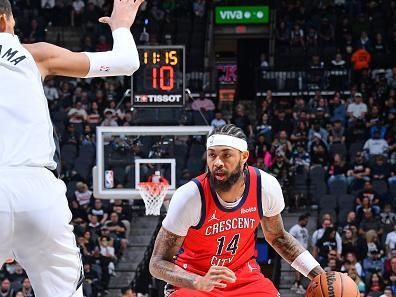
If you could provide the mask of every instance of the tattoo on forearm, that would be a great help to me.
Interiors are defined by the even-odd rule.
[[[150,272],[155,277],[178,287],[188,288],[193,289],[195,280],[197,275],[186,271],[172,262],[184,240],[184,237],[178,236],[161,228],[158,234],[156,240],[154,247],[153,254],[150,261]]]
[[[286,232],[282,232],[284,233],[280,236],[276,237],[270,243],[271,245],[278,253],[280,255],[289,263],[292,263],[299,255],[305,251],[305,250],[300,244],[293,236]]]

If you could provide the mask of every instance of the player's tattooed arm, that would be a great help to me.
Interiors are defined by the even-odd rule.
[[[149,266],[151,274],[155,277],[173,285],[179,287],[195,289],[194,283],[199,275],[197,275],[186,271],[173,263],[174,258],[181,246],[185,238],[172,233],[163,228],[161,228],[157,236]]]
[[[289,233],[284,229],[283,221],[280,214],[275,216],[269,217],[262,217],[261,223],[264,235],[268,243],[274,248],[276,252],[290,264],[301,254],[307,250]],[[324,271],[319,265],[310,271],[308,277],[311,279],[317,275],[323,273]]]

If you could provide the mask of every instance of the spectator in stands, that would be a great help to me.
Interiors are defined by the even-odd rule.
[[[211,125],[214,129],[215,128],[222,126],[226,124],[226,122],[223,117],[223,114],[221,110],[215,110],[215,116],[213,120],[211,121]]]
[[[193,11],[195,15],[199,17],[203,17],[205,14],[205,0],[194,0],[193,5]]]
[[[347,116],[346,107],[345,105],[341,99],[341,95],[337,92],[334,96],[332,100],[330,102],[330,120],[334,122],[338,120],[342,122],[342,124],[345,124],[345,121]]]
[[[383,294],[378,297],[392,297],[393,295],[392,288],[390,286],[386,286],[384,289]]]
[[[281,21],[277,27],[276,32],[276,37],[277,45],[282,49],[288,48],[290,43],[290,36],[288,28],[285,21]]]
[[[107,270],[108,275],[116,276],[115,269],[115,262],[117,261],[117,257],[115,255],[115,250],[113,246],[113,241],[109,238],[105,236],[103,236],[99,238],[99,248],[101,257],[102,267]]]
[[[335,154],[331,163],[328,169],[328,175],[329,177],[328,182],[329,186],[332,182],[340,180],[346,182],[346,174],[347,170],[346,163],[344,157],[339,154]]]
[[[91,216],[96,216],[98,220],[99,223],[104,224],[107,220],[108,218],[108,214],[105,208],[104,208],[102,200],[98,199],[96,199],[95,198],[94,207],[89,210],[88,218],[91,219]]]
[[[35,296],[29,278],[26,277],[23,281],[22,284],[22,292],[24,297],[33,297]]]
[[[309,233],[307,227],[306,229],[307,224],[308,226],[309,214],[302,214],[304,215],[300,215],[298,219],[298,223],[291,227],[289,231],[290,234],[297,239],[298,242],[306,249],[308,249],[309,239]],[[301,283],[301,275],[300,273],[296,271],[295,274],[295,280],[293,285],[290,290],[296,291],[297,294],[304,294],[305,290]]]
[[[331,65],[334,69],[335,70],[340,70],[345,69],[347,65],[345,60],[342,58],[342,54],[338,52],[333,60],[332,58]]]
[[[350,227],[346,227],[343,229],[342,238],[342,256],[344,257],[349,253],[353,253],[354,255],[357,251],[357,232]]]
[[[334,34],[335,34],[333,25],[330,23],[328,18],[324,17],[321,22],[319,26],[318,34],[319,36],[319,43],[321,47],[332,46],[334,42]]]
[[[104,119],[102,123],[101,122],[101,126],[118,126],[118,124],[116,120],[115,119],[115,112],[113,109],[107,108],[104,111]]]
[[[391,171],[391,169],[389,165],[386,161],[384,156],[382,155],[379,155],[375,156],[375,162],[371,167],[371,180],[380,180],[387,181],[390,175]]]
[[[71,17],[72,15],[71,24],[73,26],[80,26],[83,20],[83,16],[84,12],[85,4],[83,0],[74,0],[72,3],[72,12]]]
[[[106,221],[104,225],[110,232],[111,237],[116,240],[115,244],[119,244],[119,248],[115,247],[117,250],[117,255],[122,255],[126,249],[127,247],[127,240],[125,239],[126,235],[126,227],[119,219],[118,213],[112,212],[110,216],[110,220]]]
[[[351,165],[351,166],[347,172],[347,176],[348,184],[353,187],[355,182],[357,187],[361,186],[364,182],[365,181],[369,180],[370,175],[371,171],[367,164],[365,162],[362,152],[357,152],[355,156],[355,161]]]
[[[286,158],[285,153],[281,150],[280,150],[275,153],[275,159],[270,169],[270,173],[277,178],[281,185],[286,185],[289,181],[289,174],[290,174],[289,170],[289,166],[286,160]]]
[[[100,281],[98,274],[94,269],[93,271],[91,264],[86,262],[83,265],[84,273],[83,292],[85,297],[91,297],[96,296],[97,292],[100,290],[99,280]]]
[[[372,138],[368,139],[365,143],[363,148],[366,154],[368,159],[372,158],[378,155],[383,155],[381,156],[387,157],[387,154],[389,146],[386,140],[385,139],[381,139],[381,133],[379,129],[376,129],[373,134]]]
[[[47,100],[51,101],[60,99],[59,98],[59,93],[57,88],[56,88],[54,79],[49,79],[44,82],[44,92],[47,99]]]
[[[393,229],[393,224],[396,223],[396,213],[394,212],[393,211],[392,207],[393,201],[386,201],[384,204],[384,206],[380,215],[381,222],[384,230],[384,234],[388,234],[387,233],[392,231]]]
[[[366,51],[371,52],[372,50],[372,43],[366,31],[362,31],[360,35],[360,37],[357,43],[356,47],[359,48],[365,49]]]
[[[242,129],[246,135],[250,138],[254,136],[253,130],[251,122],[249,118],[246,114],[245,112],[245,108],[242,104],[238,104],[235,109],[235,112],[231,120],[231,123]]]
[[[368,109],[367,110],[367,106],[363,101],[362,94],[358,92],[356,92],[354,96],[354,102],[348,105],[347,111],[350,123],[359,120],[364,120],[366,114]]]
[[[267,137],[270,139],[271,139],[272,135],[272,125],[270,124],[269,117],[268,113],[263,113],[256,126],[256,135],[264,135],[262,136]]]
[[[342,246],[337,246],[336,234],[336,230],[332,227],[329,227],[325,229],[323,234],[320,239],[316,242],[316,247],[318,252],[317,257],[319,263],[324,267],[327,265],[328,254],[332,251],[336,252],[338,248],[339,250],[340,248],[341,250]],[[335,252],[334,254],[337,256]]]
[[[84,208],[88,208],[89,205],[91,201],[92,195],[92,191],[89,190],[87,184],[86,184],[82,182],[78,182],[76,185],[76,190],[74,193],[75,198],[79,205]]]
[[[279,109],[275,115],[275,116],[271,121],[272,130],[274,134],[276,134],[281,131],[285,130],[289,136],[293,129],[293,123],[291,119],[287,116],[285,110],[283,109]]]
[[[329,156],[327,146],[325,142],[322,139],[321,135],[318,133],[314,133],[313,136],[313,140],[310,146],[310,151],[311,165],[318,165],[326,167],[329,163]]]
[[[386,254],[391,255],[391,251],[396,249],[396,223],[393,217],[393,231],[388,233],[386,236],[385,245]]]
[[[313,232],[311,245],[312,247],[312,255],[317,258],[318,256],[318,249],[317,245],[318,241],[322,238],[325,232],[325,230],[333,226],[332,222],[330,218],[322,218],[322,223],[321,228],[320,228]],[[341,258],[342,248],[342,240],[340,235],[336,231],[335,235],[337,255],[338,258]]]
[[[200,95],[197,99],[196,98],[193,102],[191,108],[192,106],[192,110],[194,110],[199,111],[197,110],[206,111],[213,111],[215,110],[215,106],[212,100],[205,96],[205,95],[202,91]]]
[[[361,237],[359,237],[357,245],[359,247],[357,255],[358,260],[361,261],[365,258],[369,256],[371,256],[371,251],[373,250],[377,250],[381,254],[383,253],[382,246],[378,238],[378,233],[374,230],[369,230]],[[364,269],[364,264],[363,267]]]
[[[381,276],[381,270],[376,270],[375,272],[370,275],[367,287],[367,291],[370,293],[375,293],[375,292],[379,293],[383,291],[384,285],[383,280]]]
[[[363,272],[363,268],[361,264],[357,261],[356,256],[353,252],[350,252],[345,254],[345,261],[343,265],[341,266],[340,270],[341,272],[348,271],[351,267],[355,268],[356,272],[360,278],[361,277],[362,277],[364,273]]]
[[[127,287],[128,288],[122,288],[121,291],[122,296],[120,297],[137,297],[136,291],[131,288]]]
[[[353,65],[353,81],[356,83],[360,82],[361,76],[362,71],[370,68],[370,65],[372,60],[371,55],[366,49],[362,48],[358,48],[357,50],[353,52],[351,59],[351,61]]]
[[[10,280],[8,278],[4,278],[1,283],[0,290],[0,296],[3,297],[13,297],[14,295],[14,290],[12,289]]]
[[[290,43],[291,47],[299,47],[303,48],[305,47],[304,36],[304,32],[303,30],[298,23],[295,23],[291,32],[290,33]]]
[[[355,267],[350,267],[347,272],[348,272],[348,276],[352,278],[357,286],[359,290],[359,292],[365,292],[365,284],[358,275]]]
[[[374,210],[370,207],[368,208],[362,208],[363,216],[360,222],[359,235],[364,235],[367,231],[372,230],[374,230],[380,236],[382,235],[383,231],[381,223],[377,216],[375,216]]]
[[[308,133],[308,147],[312,147],[311,146],[314,140],[314,138],[318,138],[324,144],[327,150],[328,143],[327,145],[328,137],[328,132],[322,127],[321,126],[319,121],[317,120],[315,120],[312,124],[312,126]]]
[[[301,174],[308,173],[310,166],[310,158],[309,154],[305,151],[305,147],[303,143],[297,143],[296,148],[293,152],[291,156],[291,164],[294,172],[298,174]]]
[[[286,157],[290,157],[290,155],[292,151],[293,148],[291,143],[288,139],[288,135],[286,131],[282,129],[274,140],[272,144],[272,145],[276,151],[280,150],[284,152]]]
[[[335,120],[332,124],[331,129],[329,133],[329,143],[331,144],[340,143],[344,144],[346,139],[345,134],[345,130],[343,124],[340,120]]]
[[[314,27],[310,26],[307,31],[305,38],[305,44],[307,48],[317,48],[318,44],[318,34]]]

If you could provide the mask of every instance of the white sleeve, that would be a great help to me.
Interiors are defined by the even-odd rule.
[[[201,216],[201,208],[202,204],[199,190],[196,184],[192,180],[176,190],[172,197],[167,214],[165,218],[162,223],[162,226],[167,230],[177,235],[182,236],[186,236],[189,228],[198,224],[200,220]]]
[[[262,203],[263,215],[267,217],[274,216],[281,213],[285,206],[284,199],[281,187],[277,179],[273,176],[261,170],[260,169],[261,176],[262,186],[261,184],[262,190]]]
[[[91,53],[93,52],[83,52],[87,56],[90,62],[90,66],[89,71],[85,78],[95,77],[116,76],[126,75],[129,76],[133,74],[140,66],[139,57],[135,42],[129,28],[118,28],[112,32],[113,38],[113,49],[110,51]]]

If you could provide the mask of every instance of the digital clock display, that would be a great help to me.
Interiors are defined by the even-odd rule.
[[[168,106],[180,107],[184,105],[185,75],[185,57],[184,46],[139,46],[138,49],[140,61],[140,69],[134,73],[132,81],[132,94],[133,106],[149,107]]]

